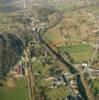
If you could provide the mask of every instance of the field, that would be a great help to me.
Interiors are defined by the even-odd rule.
[[[96,43],[97,40],[98,42],[99,36],[92,32],[94,32],[98,27],[99,26],[95,23],[94,22],[95,18],[94,14],[91,14],[92,13],[85,11],[85,10],[83,11],[74,12],[70,13],[72,12],[65,13],[63,14],[64,18],[58,25],[48,30],[44,35],[44,36],[52,45],[56,47],[62,52],[68,52],[75,62],[76,63],[82,63],[82,62],[90,60],[92,56],[93,52],[92,46],[91,48],[90,46],[86,44],[81,44],[85,42]],[[91,17],[90,14],[93,15]],[[89,33],[93,33],[94,34],[91,34]]]
[[[26,80],[24,79],[19,79],[16,84],[16,87],[11,88],[7,87],[0,87],[0,100],[28,100],[28,89],[26,87]]]
[[[63,3],[65,4],[62,4],[58,6],[57,7],[58,10],[65,11],[65,12],[68,11],[72,10],[75,6],[74,4],[67,3]]]
[[[91,49],[91,47],[89,45],[85,44],[81,44],[76,46],[72,46],[66,47],[67,46],[59,47],[59,50],[64,51],[62,52],[74,53],[86,51]]]
[[[51,41],[53,45],[60,46],[66,45],[66,41],[68,45],[72,45],[79,44],[79,42],[86,41],[93,42],[95,43],[98,39],[99,38],[97,34],[97,37],[96,34],[89,34],[92,33],[98,28],[98,26],[95,22],[94,24],[95,17],[92,13],[92,16],[90,16],[91,13],[86,12],[88,11],[83,11],[81,12],[74,12],[70,13],[72,12],[64,13],[63,15],[64,19],[56,26],[48,30],[44,36],[50,41]]]
[[[44,34],[45,38],[51,42],[53,43],[51,44],[58,46],[65,45],[64,37],[62,35],[61,37],[60,30],[56,27],[53,28],[49,30],[48,31],[48,32]]]
[[[84,62],[82,61],[87,61],[92,57],[93,51],[91,47],[89,45],[85,44],[81,44],[76,46],[72,46],[66,47],[67,46],[59,47],[58,50],[64,53],[69,53],[74,60],[74,62],[79,63]]]
[[[76,53],[72,53],[71,56],[74,60],[75,63],[81,63],[85,61],[89,61],[91,59],[93,52],[94,51],[88,50],[90,51],[85,51]]]
[[[94,6],[90,6],[86,8],[87,10],[97,15],[98,14],[99,16],[99,5],[92,5]]]

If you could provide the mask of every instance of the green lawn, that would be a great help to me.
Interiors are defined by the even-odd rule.
[[[29,100],[28,95],[28,89],[26,88],[26,84],[27,84],[25,79],[19,79],[16,84],[16,87],[12,88],[4,87],[0,87],[0,100]]]

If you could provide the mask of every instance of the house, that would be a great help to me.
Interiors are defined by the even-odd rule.
[[[82,63],[82,67],[85,67],[83,68],[88,67],[88,64],[86,63]]]
[[[25,69],[20,60],[15,66],[16,67],[11,68],[10,73],[12,75],[15,77],[20,78],[18,77],[23,77],[23,76],[25,73]]]

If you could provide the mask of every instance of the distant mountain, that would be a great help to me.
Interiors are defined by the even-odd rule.
[[[15,1],[17,0],[0,0],[0,3],[10,3]]]
[[[42,5],[47,4],[51,5],[49,4],[54,5],[60,5],[66,3],[70,3],[77,4],[75,3],[84,5],[87,4],[93,4],[99,2],[99,0],[27,0],[27,2],[33,2],[37,4],[44,4]]]

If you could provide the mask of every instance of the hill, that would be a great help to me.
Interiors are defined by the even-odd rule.
[[[0,0],[0,3],[11,3],[17,0]]]

